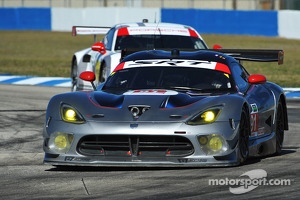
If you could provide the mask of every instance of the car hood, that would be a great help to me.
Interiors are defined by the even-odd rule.
[[[133,90],[120,93],[110,93],[102,91],[92,92],[88,94],[89,98],[93,105],[92,113],[86,113],[93,118],[97,118],[101,115],[101,120],[110,121],[126,121],[130,120],[151,121],[173,121],[184,120],[198,113],[206,107],[208,99],[216,98],[216,97],[196,95],[192,95],[171,90]]]

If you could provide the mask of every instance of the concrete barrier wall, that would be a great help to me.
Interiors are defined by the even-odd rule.
[[[35,30],[58,31],[71,31],[71,26],[76,25],[107,26],[111,26],[117,23],[126,22],[139,22],[146,18],[153,22],[169,22],[180,23],[190,25],[197,29],[200,33],[211,34],[234,34],[239,35],[276,36],[294,39],[300,39],[300,11],[291,11],[287,10],[279,11],[250,11],[228,10],[213,10],[191,9],[140,8],[108,7],[110,8],[0,8],[0,30]]]
[[[300,11],[297,11],[287,10],[285,11],[279,11],[278,16],[278,35],[281,37],[296,39],[300,39]]]
[[[52,8],[52,30],[57,31],[71,31],[72,25],[91,26],[105,26],[110,27],[117,23],[128,22],[142,22],[143,19],[148,19],[153,22],[155,19],[160,20],[161,16],[160,15],[161,12],[159,8],[115,8],[89,8],[81,9],[83,8],[78,9],[74,8],[70,9],[71,8]]]

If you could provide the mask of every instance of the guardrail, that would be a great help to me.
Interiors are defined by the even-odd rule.
[[[149,7],[172,8],[180,8],[215,9],[222,9],[245,10],[276,10],[283,9],[287,8],[287,6],[291,7],[291,2],[295,0],[228,0],[214,0],[212,4],[212,0],[0,0],[0,7],[56,7],[75,8],[98,7]]]

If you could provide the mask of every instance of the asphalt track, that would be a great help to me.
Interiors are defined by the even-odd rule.
[[[94,168],[73,167],[69,168],[56,168],[52,166],[43,164],[42,136],[41,134],[45,116],[45,111],[48,101],[54,94],[70,91],[70,88],[63,87],[29,86],[0,84],[0,199],[300,199],[300,136],[299,132],[300,124],[300,100],[293,98],[288,100],[289,125],[290,130],[286,132],[282,156],[250,159],[246,165],[236,167],[202,168]],[[265,172],[267,182],[256,186],[254,181],[247,189],[243,189],[241,194],[234,194],[230,189],[239,187],[232,184],[239,179],[246,179],[260,172]],[[211,180],[218,181],[218,184],[210,184]]]

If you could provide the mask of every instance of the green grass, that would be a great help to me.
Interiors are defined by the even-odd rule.
[[[284,50],[284,65],[279,65],[276,63],[247,62],[242,63],[250,73],[257,73],[264,74],[267,78],[267,80],[274,82],[284,87],[300,87],[300,69],[299,67],[300,59],[299,55],[300,51],[300,40],[295,40],[280,38],[262,37],[227,35],[203,35],[204,40],[208,43],[210,47],[215,43],[220,44],[225,48],[262,49],[280,49]]]
[[[0,31],[0,74],[27,75],[40,76],[69,77],[70,73],[70,64],[73,53],[77,51],[88,47],[93,44],[93,36],[82,36],[72,37],[70,32],[53,32],[31,31]],[[285,53],[284,64],[279,66],[275,63],[263,63],[243,62],[250,73],[260,73],[265,75],[268,80],[285,87],[300,87],[300,69],[299,65],[300,61],[300,40],[293,40],[281,38],[261,37],[226,35],[202,35],[207,44],[211,47],[215,44],[219,44],[225,48],[277,49],[283,49]]]

